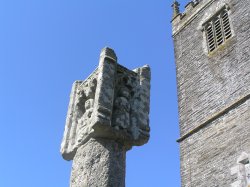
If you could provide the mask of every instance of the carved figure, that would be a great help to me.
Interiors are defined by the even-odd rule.
[[[77,138],[76,144],[77,147],[81,144],[84,137],[85,136],[89,133],[89,129],[87,127],[88,124],[90,123],[92,114],[93,112],[94,102],[96,87],[96,79],[92,79],[88,81],[86,85],[82,91],[79,91],[79,98],[78,102],[80,113],[82,114],[79,118],[78,116],[77,127],[77,135],[76,140]],[[85,102],[84,103],[84,104],[81,103]]]
[[[95,93],[97,84],[96,79],[91,79],[86,86],[84,92],[87,98],[94,98],[95,97]]]
[[[77,143],[80,144],[81,144],[81,143],[85,134],[86,135],[88,134],[88,130],[87,126],[89,122],[90,123],[91,118],[93,111],[94,99],[88,99],[85,103],[85,112],[82,116],[78,121],[77,139]]]
[[[114,124],[113,124],[117,130],[120,129],[128,129],[130,124],[130,102],[129,104],[130,96],[130,90],[126,87],[121,87],[119,91],[116,99],[114,105]]]

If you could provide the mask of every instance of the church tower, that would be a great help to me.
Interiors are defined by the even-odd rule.
[[[186,5],[183,13],[180,12],[178,2],[174,0],[173,7],[172,32],[174,43],[175,57],[178,87],[179,119],[180,129],[180,137],[177,141],[180,143],[182,187],[250,187],[250,129],[250,0],[193,0]]]

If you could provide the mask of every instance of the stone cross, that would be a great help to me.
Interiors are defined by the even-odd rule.
[[[61,147],[61,151],[62,155],[65,160],[73,160],[70,183],[70,187],[125,187],[125,171],[126,151],[130,150],[133,146],[140,146],[148,142],[150,129],[149,124],[150,85],[150,69],[148,65],[131,71],[117,63],[117,58],[113,50],[109,48],[104,48],[101,53],[98,67],[85,81],[75,81],[72,88],[66,121],[65,129]]]

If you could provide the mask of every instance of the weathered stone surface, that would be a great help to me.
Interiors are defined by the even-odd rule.
[[[192,7],[188,6],[183,14],[173,20],[173,34],[175,49],[176,66],[178,85],[180,136],[181,168],[182,186],[185,187],[218,187],[227,187],[231,186],[246,187],[246,177],[241,173],[246,173],[247,167],[243,169],[234,169],[244,167],[237,162],[238,159],[243,152],[250,154],[250,107],[249,103],[250,85],[250,50],[249,46],[250,42],[250,0],[200,0],[199,3]],[[215,51],[211,53],[208,53],[205,35],[202,29],[203,24],[224,6],[228,6],[230,23],[232,28],[233,36]],[[234,172],[231,175],[231,167]]]
[[[250,87],[249,81],[250,77],[249,71],[250,71],[249,63],[250,49],[248,46],[250,42],[250,35],[249,31],[250,27],[250,8],[249,10],[250,2],[245,0],[240,1],[232,0],[217,0],[200,13],[196,15],[195,19],[191,21],[188,25],[177,33],[174,37],[176,66],[177,70],[178,88],[178,94],[180,118],[180,125],[181,135],[193,129],[216,113],[222,110],[226,107],[232,104],[237,100],[249,93]],[[230,5],[229,16],[234,34],[234,36],[229,40],[218,50],[211,54],[208,54],[206,47],[206,40],[201,25],[226,4]],[[199,5],[195,8],[200,9],[210,1],[201,1]],[[183,18],[180,24],[184,24],[192,15]],[[242,29],[248,26],[248,29]]]
[[[113,139],[120,141],[129,149],[134,145],[143,145],[148,141],[150,128],[149,127],[149,121],[148,117],[149,113],[150,89],[150,70],[149,66],[145,66],[132,71],[127,69],[116,62],[117,59],[115,53],[110,49],[106,48],[101,52],[99,67],[84,81],[76,81],[73,85],[71,93],[69,108],[66,123],[64,136],[61,147],[61,153],[66,160],[72,160],[78,148],[92,137],[99,137]]]
[[[225,115],[216,120],[206,127],[184,140],[180,143],[181,157],[181,166],[182,186],[193,187],[193,186],[198,187],[229,187],[233,184],[239,183],[241,185],[237,187],[247,187],[241,182],[244,171],[239,172],[238,168],[233,174],[230,170],[236,166],[241,167],[242,164],[238,165],[238,160],[243,152],[250,153],[250,99]]]
[[[92,138],[78,149],[73,161],[71,179],[71,187],[125,187],[125,171],[126,151],[125,147],[113,140],[103,139],[98,138],[96,139]]]
[[[126,151],[132,148],[132,146],[139,146],[145,144],[149,139],[150,134],[149,121],[150,87],[150,81],[151,77],[149,65],[131,71],[117,63],[117,58],[113,50],[109,48],[105,48],[101,51],[99,66],[85,81],[76,81],[73,85],[71,93],[63,140],[61,146],[61,152],[64,159],[69,160],[73,160],[73,166],[71,178],[71,186],[76,187],[90,186],[115,187],[121,187],[125,186],[125,157]]]

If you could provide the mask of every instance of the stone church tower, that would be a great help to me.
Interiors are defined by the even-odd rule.
[[[180,129],[180,137],[178,141],[180,145],[181,161],[181,169],[182,187],[250,187],[250,166],[249,162],[250,158],[250,0],[193,0],[185,6],[185,10],[182,14],[179,10],[179,3],[175,0],[173,6],[174,12],[172,21],[174,46],[178,86],[179,117]]]

